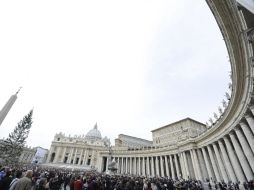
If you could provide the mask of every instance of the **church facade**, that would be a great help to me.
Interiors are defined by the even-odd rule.
[[[152,144],[142,139],[139,140],[145,144],[137,147],[138,138],[126,136],[120,136],[116,141],[116,145],[109,151],[107,139],[102,138],[97,128],[92,129],[90,139],[89,136],[70,138],[60,133],[56,135],[52,143],[47,161],[50,164],[63,164],[75,166],[90,167],[102,172],[106,171],[112,155],[117,165],[117,173],[122,174],[129,174],[168,177],[174,178],[181,177],[186,179],[193,178],[203,181],[210,180],[220,182],[244,182],[254,179],[254,66],[254,28],[254,8],[249,4],[245,4],[248,0],[206,0],[213,14],[222,33],[228,52],[232,70],[232,84],[230,84],[231,96],[226,95],[227,101],[223,101],[223,110],[219,109],[220,116],[215,115],[210,121],[210,125],[201,123],[188,118],[160,128],[152,131],[153,135],[153,140]],[[127,142],[132,140],[136,140],[133,142]]]

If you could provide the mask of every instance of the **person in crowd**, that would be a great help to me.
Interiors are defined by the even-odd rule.
[[[0,190],[8,190],[10,185],[12,181],[11,171],[9,170],[8,170],[5,175],[0,182]]]
[[[74,182],[74,190],[82,190],[83,182],[82,184],[81,178],[79,175],[76,180]]]
[[[14,190],[31,190],[32,186],[32,181],[33,171],[31,170],[27,170],[27,171],[24,177],[20,178],[17,182],[15,187]]]
[[[15,174],[15,177],[10,184],[9,189],[10,190],[14,190],[16,186],[18,181],[22,176],[22,171],[18,170],[17,170]]]

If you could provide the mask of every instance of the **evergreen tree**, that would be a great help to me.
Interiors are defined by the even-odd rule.
[[[19,158],[25,145],[26,141],[27,138],[30,131],[30,129],[32,125],[32,120],[33,110],[31,110],[27,115],[23,117],[23,118],[17,125],[12,133],[10,133],[7,139],[3,139],[0,144],[0,156],[6,164],[17,164]]]

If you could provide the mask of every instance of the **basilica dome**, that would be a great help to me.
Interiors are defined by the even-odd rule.
[[[101,140],[102,138],[100,131],[98,129],[97,124],[96,124],[93,129],[92,129],[86,134],[85,138],[91,140]]]

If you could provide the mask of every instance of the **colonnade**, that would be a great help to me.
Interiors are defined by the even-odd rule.
[[[118,167],[118,171],[116,171],[120,174],[132,174],[138,175],[159,176],[163,176],[161,177],[167,176],[174,177],[174,179],[176,175],[181,176],[181,172],[179,162],[179,155],[175,154],[176,155],[165,155],[145,156],[141,156],[135,157],[131,156],[127,157],[115,157]]]
[[[142,154],[137,151],[133,157],[134,154],[127,151],[121,154],[116,152],[115,159],[117,163],[118,167],[117,173],[122,174],[129,174],[178,178],[193,178],[204,181],[209,179],[210,180],[220,182],[222,181],[227,182],[231,181],[236,182],[243,182],[254,178],[254,116],[251,114],[245,116],[245,120],[241,122],[229,133],[213,143],[199,147],[197,143],[196,148],[185,150],[181,150],[182,146],[178,147],[178,153],[173,154],[163,153],[157,154],[161,149],[156,149],[152,152]]]
[[[49,163],[62,163],[66,164],[83,165],[90,165],[93,155],[93,151],[92,151],[89,149],[81,147],[74,147],[58,146],[56,145],[55,147],[53,146],[52,145],[46,162]]]

